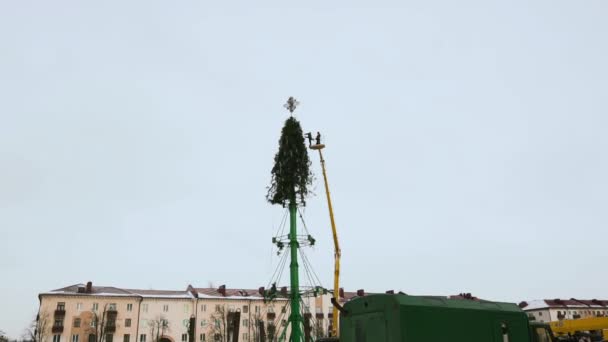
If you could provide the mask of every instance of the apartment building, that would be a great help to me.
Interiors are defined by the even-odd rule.
[[[558,321],[564,319],[574,319],[594,317],[601,317],[608,316],[608,300],[604,300],[590,299],[592,300],[570,298],[572,299],[551,299],[535,300],[527,302],[522,302],[519,304],[520,308],[528,313],[528,316],[538,322],[547,322]]]
[[[238,341],[257,341],[262,333],[270,340],[278,334],[287,323],[289,312],[288,300],[282,298],[266,303],[256,289],[229,289],[224,286],[217,288],[198,288],[190,285],[184,290],[150,290],[121,288],[109,286],[95,286],[89,281],[87,284],[78,284],[39,294],[40,305],[38,317],[40,321],[47,322],[44,342],[192,342],[227,341],[227,336],[238,333]],[[331,295],[324,294],[316,297],[307,297],[303,299],[303,308],[304,314],[314,336],[326,336],[332,317]],[[355,297],[355,293],[341,291],[342,302]]]

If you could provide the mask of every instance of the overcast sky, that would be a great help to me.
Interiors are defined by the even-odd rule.
[[[266,1],[255,8],[248,2],[210,6],[201,1],[39,1],[0,1],[0,234],[0,329],[17,338],[38,309],[37,293],[90,280],[95,284],[134,288],[185,289],[188,284],[252,288],[266,285],[278,261],[270,243],[284,211],[264,201],[281,127],[288,116],[282,105],[292,94],[302,103],[295,113],[306,131],[320,131],[327,137],[325,155],[343,254],[342,285],[349,290],[384,291],[392,288],[411,294],[448,295],[466,291],[487,299],[509,301],[562,297],[607,298],[608,150],[608,24],[607,1],[423,1],[391,2],[311,1],[289,8],[284,1]],[[331,288],[333,257],[330,228],[318,157],[311,154],[317,180],[303,217],[319,245],[306,252],[324,285]]]

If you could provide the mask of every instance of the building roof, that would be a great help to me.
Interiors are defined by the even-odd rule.
[[[194,297],[192,293],[188,291],[160,290],[155,290],[149,289],[151,290],[133,289],[125,289],[125,290],[135,295],[140,296],[146,298],[192,298]]]
[[[157,290],[127,289],[110,286],[93,286],[91,283],[90,291],[87,291],[87,285],[83,284],[75,284],[63,288],[57,289],[47,292],[41,293],[40,296],[45,295],[78,295],[111,296],[157,298],[193,298],[192,294],[187,291]]]
[[[45,295],[82,295],[113,296],[142,297],[147,298],[206,298],[210,299],[217,298],[239,300],[264,300],[257,289],[227,288],[223,285],[217,288],[211,287],[194,287],[190,285],[184,290],[166,290],[144,289],[133,289],[121,288],[110,286],[94,286],[90,282],[86,284],[76,284],[47,292],[41,293],[40,296]],[[341,291],[344,296],[340,298],[340,302],[345,302],[358,297],[358,292]],[[280,297],[276,300],[285,300],[285,298]],[[90,286],[90,292],[85,291]],[[364,294],[369,296],[370,293]]]
[[[91,286],[91,292],[85,293],[79,292],[79,288],[81,289],[86,288],[86,284],[75,284],[69,286],[47,292],[42,294],[60,294],[71,295],[69,294],[80,295],[86,294],[95,295],[120,296],[133,296],[133,294],[126,290],[115,287],[107,286]]]
[[[212,298],[239,299],[241,300],[246,299],[258,299],[260,300],[264,298],[259,294],[258,289],[253,289],[223,288],[208,288],[193,288],[195,292],[198,296],[198,298]]]
[[[527,302],[523,302],[519,303],[520,308],[526,311],[538,310],[556,308],[554,309],[563,308],[602,308],[604,309],[608,308],[608,300],[599,300],[595,299],[587,300],[571,298],[569,299],[550,299],[534,300]]]

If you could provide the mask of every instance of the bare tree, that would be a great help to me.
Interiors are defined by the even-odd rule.
[[[225,305],[216,305],[215,312],[211,316],[211,321],[209,325],[209,330],[212,335],[213,341],[223,342],[227,342],[228,334],[228,322],[227,311]]]
[[[259,342],[260,340],[260,331],[258,322],[262,319],[260,313],[256,312],[257,313],[252,313],[251,318],[249,322],[249,324],[251,328],[251,332],[250,341],[255,342]]]
[[[151,342],[159,342],[162,337],[168,332],[170,331],[170,327],[169,322],[164,315],[160,315],[152,320],[148,320],[148,326],[150,330],[151,338]]]
[[[269,342],[276,341],[277,338],[276,333],[276,326],[274,322],[269,322],[265,324],[263,317],[259,312],[255,312],[252,317],[252,322],[249,323],[252,325],[252,342]]]
[[[34,342],[44,342],[49,332],[51,324],[50,317],[49,313],[45,311],[38,314],[38,316],[34,319],[33,319],[28,328],[26,328],[22,336],[23,339]]]
[[[316,319],[314,322],[313,326],[312,324],[313,335],[316,339],[320,339],[321,338],[326,337],[325,331],[323,325],[323,319]]]
[[[7,335],[6,337],[6,333],[2,330],[0,330],[0,342],[7,342],[9,341]]]
[[[106,303],[103,307],[101,313],[96,310],[92,311],[92,315],[90,327],[88,331],[89,334],[94,336],[94,342],[103,342],[107,341],[108,335],[112,335],[116,329],[116,313],[115,308],[111,307]]]
[[[274,321],[269,321],[266,326],[267,340],[269,342],[276,342],[277,340],[277,329],[275,324]]]

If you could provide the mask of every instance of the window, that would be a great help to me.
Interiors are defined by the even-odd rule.
[[[235,310],[235,306],[233,305],[229,305],[228,308],[228,312],[234,312]]]
[[[132,319],[129,318],[125,319],[125,327],[131,327],[131,320]]]
[[[146,335],[144,334],[140,334],[140,340],[138,341],[142,342],[146,342]]]
[[[97,311],[98,309],[98,303],[93,303],[92,307],[92,311]]]
[[[134,304],[127,304],[127,311],[130,311],[128,312],[132,311],[133,305]]]
[[[205,340],[205,334],[201,333],[200,336],[200,341],[204,342]]]
[[[130,342],[130,334],[124,334],[123,337],[123,342]]]
[[[189,304],[184,304],[184,313],[188,313],[190,311],[190,307]]]
[[[255,307],[255,313],[259,313],[260,312],[260,308],[257,304]]]
[[[90,327],[93,328],[97,327],[96,326],[96,320],[93,318],[90,323]]]
[[[76,307],[77,311],[82,311],[83,305],[82,303],[77,303]]]
[[[108,306],[108,310],[111,311],[116,311],[116,303],[110,303]]]
[[[541,312],[539,312],[539,316],[542,316],[543,313]]]
[[[106,342],[113,342],[113,334],[106,334],[105,341]]]
[[[63,311],[65,311],[65,302],[59,302],[58,301],[56,310]]]
[[[205,319],[202,319],[200,323],[201,323],[201,327],[202,327],[206,326],[207,322]]]
[[[274,313],[274,306],[269,306],[268,309],[269,314],[270,313]]]
[[[88,338],[88,342],[95,342],[96,338],[95,334],[89,334]]]
[[[168,312],[169,308],[169,305],[165,304],[164,306],[163,304],[163,312]]]
[[[186,342],[188,339],[188,335],[186,334],[182,334],[181,337],[182,342]]]
[[[215,341],[221,341],[221,336],[222,338],[221,334],[217,333],[216,333],[214,337],[215,339]]]
[[[59,327],[63,326],[63,320],[61,319],[55,319],[54,322],[54,326]]]
[[[284,318],[281,322],[282,327],[283,326],[287,326],[287,322]]]
[[[244,305],[242,311],[243,309],[243,313],[246,313],[244,314],[248,313],[248,311],[249,307],[246,305]]]
[[[215,319],[215,327],[219,329],[221,327],[221,323],[220,319]]]
[[[60,336],[62,335],[53,335],[53,342],[60,342]]]
[[[81,319],[79,318],[75,318],[73,323],[73,327],[78,328],[79,328],[81,323]]]
[[[220,305],[216,305],[215,308],[215,312],[220,312]]]
[[[248,319],[243,319],[242,324],[244,327],[248,327],[249,326],[249,322]]]
[[[79,335],[75,334],[76,335],[72,335],[72,342],[79,342]]]
[[[285,306],[287,305],[283,306],[281,311],[283,312],[281,313],[286,313],[286,310],[287,306]]]
[[[143,312],[146,312],[147,314],[148,310],[149,305],[147,304],[143,304],[142,306]]]
[[[248,340],[248,334],[247,333],[243,333],[242,336],[243,336],[243,340],[246,341]]]

